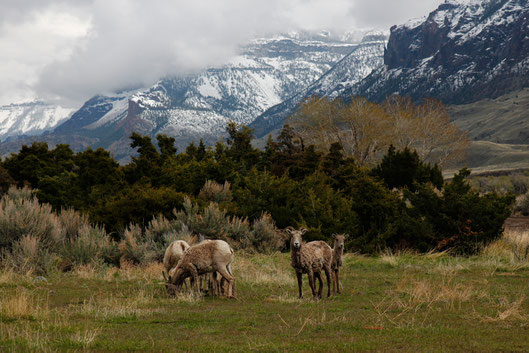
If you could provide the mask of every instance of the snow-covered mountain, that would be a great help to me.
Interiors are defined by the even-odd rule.
[[[31,135],[38,135],[44,132],[52,129],[62,122],[69,118],[74,110],[72,109],[37,101],[28,103],[18,104],[13,104],[0,106],[0,141],[3,141],[12,136]]]
[[[162,133],[177,137],[177,144],[183,146],[202,138],[207,142],[217,141],[225,132],[225,127],[230,120],[247,125],[268,108],[285,100],[303,90],[329,70],[346,55],[358,48],[360,44],[351,42],[355,36],[334,37],[326,33],[315,35],[293,33],[264,39],[257,39],[241,49],[241,54],[222,67],[209,69],[193,75],[166,78],[146,90],[121,93],[109,96],[96,96],[88,101],[65,122],[54,130],[54,135],[85,136],[98,139],[98,145],[108,148],[117,155],[130,155],[129,138],[132,131],[153,136]]]
[[[332,99],[339,96],[366,77],[375,69],[379,67],[383,64],[384,47],[387,41],[387,35],[383,33],[371,33],[364,36],[361,42],[347,55],[316,81],[288,99],[270,108],[254,120],[250,125],[255,131],[257,136],[262,136],[273,130],[281,127],[286,117],[292,113],[302,101],[311,96],[327,97]]]
[[[449,104],[468,103],[487,98],[493,98],[529,86],[529,0],[447,0],[425,18],[412,21],[403,25],[392,27],[383,65],[360,83],[345,90],[341,95],[346,98],[356,95],[362,95],[379,102],[391,94],[407,95],[417,100],[428,97],[435,97]]]

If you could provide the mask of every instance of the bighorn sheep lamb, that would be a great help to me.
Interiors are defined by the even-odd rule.
[[[175,240],[168,246],[164,254],[163,263],[164,270],[163,271],[163,275],[167,283],[167,276],[172,268],[173,268],[178,264],[179,260],[183,257],[184,253],[190,246],[186,241],[180,240]],[[166,284],[166,289],[169,293],[170,289]]]
[[[334,242],[332,253],[331,269],[333,277],[333,294],[337,292],[337,293],[341,293],[340,289],[339,276],[340,267],[342,267],[342,259],[344,248],[344,242],[348,235],[349,234],[333,234]]]
[[[310,288],[315,299],[321,298],[323,289],[322,270],[324,271],[327,279],[328,292],[327,295],[329,297],[331,293],[330,289],[331,285],[330,280],[330,266],[332,258],[332,251],[329,245],[323,241],[314,241],[307,243],[302,243],[302,235],[308,231],[304,228],[297,230],[291,227],[287,227],[286,232],[290,235],[291,257],[291,266],[295,269],[298,283],[299,294],[299,298],[303,298],[302,289],[302,274],[306,273],[308,276]],[[315,290],[315,278],[319,280],[319,289],[317,294]]]
[[[200,243],[189,248],[177,265],[169,271],[168,286],[174,286],[175,291],[179,289],[184,281],[188,277],[192,277],[194,286],[198,293],[200,292],[198,276],[207,273],[218,272],[228,283],[227,296],[231,298],[235,298],[235,279],[231,271],[231,264],[234,258],[234,251],[225,241],[219,240],[213,240]]]

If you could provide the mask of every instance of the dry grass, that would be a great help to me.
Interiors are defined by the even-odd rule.
[[[377,325],[383,326],[406,327],[414,326],[419,327],[426,326],[429,315],[432,311],[441,308],[445,311],[454,311],[461,310],[462,304],[476,299],[480,299],[488,297],[487,292],[474,289],[473,286],[461,283],[455,283],[455,276],[447,276],[434,280],[430,279],[419,280],[412,278],[405,278],[400,281],[393,290],[388,291],[387,295],[383,299],[377,303],[373,303],[374,310],[377,314]]]
[[[121,261],[120,267],[103,267],[91,264],[75,266],[74,271],[75,275],[83,279],[102,279],[106,281],[113,281],[118,278],[127,280],[156,281],[162,279],[163,264],[158,262],[154,262],[141,265],[136,265],[126,261]]]
[[[71,340],[75,343],[77,343],[82,347],[86,349],[91,347],[97,337],[100,333],[101,329],[94,329],[92,330],[88,329],[86,330],[80,330],[75,333],[71,336]]]
[[[472,316],[479,319],[480,321],[489,323],[504,322],[529,322],[529,317],[527,313],[523,310],[522,306],[526,298],[525,293],[518,298],[511,300],[504,297],[498,299],[499,304],[497,311],[494,316],[490,316],[484,315],[474,312]]]
[[[107,319],[111,319],[119,317],[140,316],[146,316],[161,311],[161,309],[153,309],[148,306],[155,300],[156,294],[154,290],[142,289],[129,293],[118,292],[106,297],[92,296],[89,300],[85,300],[81,306],[76,309],[78,313],[92,317]]]
[[[20,287],[17,291],[15,295],[3,295],[0,299],[0,312],[3,317],[14,319],[44,319],[48,318],[50,313],[48,301],[37,297],[32,293],[25,289]]]
[[[454,282],[455,277],[451,276],[442,278],[438,281],[426,280],[404,279],[397,285],[396,292],[400,294],[405,294],[404,298],[395,302],[401,307],[406,308],[410,306],[425,305],[429,307],[435,304],[441,303],[447,309],[453,309],[461,306],[461,303],[470,301],[474,297],[484,295],[475,291],[472,286]]]
[[[20,351],[20,347],[16,343],[23,342],[27,349],[38,352],[55,352],[49,346],[51,340],[48,333],[39,328],[32,327],[28,322],[20,323],[22,324],[16,326],[5,324],[0,321],[0,337],[4,340],[11,341],[12,345],[8,351],[15,352]]]
[[[299,299],[299,297],[298,296],[293,294],[294,293],[283,293],[279,295],[274,295],[264,299],[265,302],[270,302],[287,303],[291,304],[292,303],[302,304],[305,300],[303,299]],[[310,297],[312,301],[312,297],[310,296]]]
[[[529,261],[529,230],[507,229],[504,233],[503,239],[510,248],[514,256],[517,261]]]
[[[449,263],[451,262],[445,262],[441,263],[438,263],[434,265],[430,265],[432,266],[426,271],[429,273],[433,273],[438,274],[444,277],[448,277],[446,276],[452,277],[456,275],[458,273],[465,270],[468,270],[468,266],[464,264],[455,262]]]
[[[421,256],[417,252],[408,249],[404,250],[401,250],[394,252],[390,249],[386,249],[380,256],[380,261],[391,266],[391,267],[395,267],[403,263],[406,258]]]
[[[295,277],[290,267],[287,267],[280,265],[273,261],[271,261],[272,257],[256,254],[250,258],[246,256],[236,256],[233,267],[234,268],[235,276],[242,281],[255,285],[268,285],[291,286],[295,286]]]

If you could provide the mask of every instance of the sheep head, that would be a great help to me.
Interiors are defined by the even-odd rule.
[[[292,249],[298,249],[301,247],[302,243],[302,235],[306,233],[307,229],[306,228],[302,228],[298,230],[294,229],[294,228],[289,226],[284,230],[289,234],[290,238],[290,244]]]
[[[345,240],[348,236],[348,234],[333,234],[334,242],[335,247],[339,249],[343,249]]]
[[[176,266],[170,270],[168,276],[166,277],[164,271],[164,277],[166,280],[165,286],[166,290],[166,292],[169,296],[173,296],[177,293],[183,282],[185,278],[183,274],[184,271],[178,266]]]

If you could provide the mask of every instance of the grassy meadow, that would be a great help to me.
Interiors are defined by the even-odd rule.
[[[288,252],[269,255],[238,252],[233,268],[237,281],[237,300],[215,297],[182,294],[175,298],[167,298],[164,289],[161,263],[139,266],[122,264],[121,268],[81,266],[68,273],[53,273],[44,278],[29,273],[22,275],[5,268],[0,273],[0,352],[21,351],[47,352],[62,351],[112,352],[117,351],[279,352],[292,351],[323,352],[333,351],[426,352],[493,352],[498,351],[529,352],[529,264],[527,256],[528,235],[522,232],[513,232],[487,248],[478,256],[467,258],[451,256],[445,253],[415,254],[406,252],[397,254],[387,253],[374,258],[347,253],[344,260],[342,294],[318,301],[312,300],[306,277],[304,281],[304,299],[298,300],[296,283]]]

